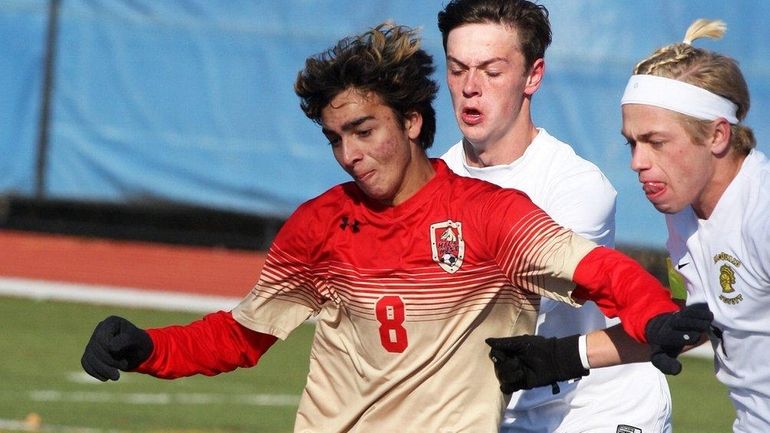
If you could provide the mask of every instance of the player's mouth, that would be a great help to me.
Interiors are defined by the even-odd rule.
[[[642,183],[642,188],[648,200],[653,201],[663,195],[666,190],[666,185],[662,182],[650,181],[646,181]]]
[[[479,110],[472,108],[464,108],[461,112],[461,118],[462,122],[468,125],[472,126],[481,123],[482,119],[482,114]]]
[[[354,180],[359,183],[364,183],[374,175],[374,170],[369,170],[371,171],[361,172],[363,173],[354,174]]]

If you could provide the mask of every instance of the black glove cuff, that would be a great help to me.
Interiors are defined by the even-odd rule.
[[[567,337],[553,339],[554,351],[554,355],[557,361],[554,365],[557,365],[559,370],[559,380],[567,380],[581,377],[589,374],[589,370],[584,368],[580,358],[579,347],[579,342],[580,334]]]
[[[645,337],[647,340],[648,344],[662,343],[660,333],[661,335],[666,328],[669,320],[673,318],[673,313],[663,313],[650,318],[645,327]]]
[[[150,357],[154,349],[154,345],[148,332],[137,327],[136,344],[135,351],[126,356],[127,363],[125,371],[134,371],[145,361]]]

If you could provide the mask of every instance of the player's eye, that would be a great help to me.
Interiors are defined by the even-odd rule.
[[[327,135],[326,137],[331,147],[335,147],[338,146],[341,141],[341,138],[338,136],[333,136]]]
[[[652,146],[657,148],[662,146],[667,142],[664,140],[650,140],[649,143]]]

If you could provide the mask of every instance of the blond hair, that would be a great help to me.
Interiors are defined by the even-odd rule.
[[[720,20],[698,19],[691,24],[685,34],[683,42],[662,47],[636,65],[633,70],[633,74],[643,74],[659,76],[677,80],[697,86],[732,101],[737,107],[736,117],[740,120],[738,124],[731,125],[731,133],[730,144],[733,149],[742,154],[747,154],[756,144],[753,132],[750,128],[740,123],[746,116],[750,107],[750,98],[747,84],[735,60],[727,56],[701,48],[692,47],[692,43],[700,38],[720,39],[726,31],[726,24]],[[696,141],[702,141],[708,133],[711,122],[680,115],[685,122],[686,129]]]

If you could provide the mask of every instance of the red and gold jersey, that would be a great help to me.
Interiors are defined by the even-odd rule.
[[[438,174],[405,204],[386,208],[370,202],[353,183],[343,184],[302,205],[287,221],[273,243],[257,285],[232,313],[237,321],[250,329],[284,338],[310,316],[317,320],[307,384],[300,405],[294,432],[496,432],[504,405],[484,338],[533,333],[539,294],[571,302],[572,276],[579,261],[596,245],[557,225],[522,193],[451,174],[442,161],[433,161]]]

